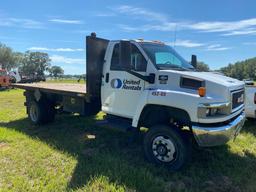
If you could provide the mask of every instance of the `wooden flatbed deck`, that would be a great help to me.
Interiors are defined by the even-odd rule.
[[[86,94],[86,85],[84,84],[80,84],[62,83],[29,83],[25,84],[17,83],[16,84],[12,84],[12,86],[18,88],[28,90],[37,90],[37,89],[43,92],[57,93],[62,94],[81,96],[85,96]]]

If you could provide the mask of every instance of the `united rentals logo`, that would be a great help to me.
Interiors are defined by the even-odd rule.
[[[122,81],[120,79],[116,78],[114,79],[112,79],[111,82],[111,87],[114,88],[118,89],[122,87]]]
[[[117,78],[113,79],[112,79],[110,83],[112,88],[116,89],[120,89],[120,88],[128,90],[141,90],[140,81],[141,80],[130,80],[124,79],[123,81]]]

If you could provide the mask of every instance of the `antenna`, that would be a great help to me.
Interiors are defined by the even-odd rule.
[[[176,37],[177,33],[176,35],[177,31],[177,22],[174,29],[174,38],[173,49],[175,49],[176,43]]]

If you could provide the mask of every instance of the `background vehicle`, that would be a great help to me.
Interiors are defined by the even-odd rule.
[[[10,80],[13,83],[31,83],[35,82],[46,81],[46,80],[45,76],[34,74],[32,74],[28,76],[22,75],[20,72],[16,71],[11,71],[9,72]]]
[[[179,169],[189,160],[192,141],[202,147],[216,146],[224,144],[232,138],[236,137],[243,125],[245,119],[244,110],[244,83],[240,81],[220,75],[208,72],[196,72],[193,66],[196,66],[196,56],[192,56],[191,65],[187,62],[172,48],[158,41],[130,40],[110,41],[105,39],[97,38],[94,32],[86,40],[86,85],[58,84],[15,84],[14,86],[25,90],[27,112],[32,122],[36,124],[53,121],[56,110],[61,109],[67,112],[75,112],[84,115],[94,115],[101,110],[107,114],[106,119],[109,123],[116,124],[120,127],[134,128],[138,130],[142,127],[147,127],[148,130],[144,138],[144,150],[146,158],[151,162],[164,165],[173,170]]]
[[[10,83],[10,80],[8,74],[7,76],[7,71],[3,69],[0,69],[0,88],[5,88],[9,87]]]
[[[18,82],[23,83],[31,83],[35,82],[46,81],[46,80],[45,76],[34,74],[32,75],[26,76],[22,75],[21,78],[22,79]]]
[[[247,118],[256,118],[256,86],[250,85],[246,85],[245,88],[245,113]]]
[[[254,81],[250,79],[245,79],[243,80],[245,84],[246,85],[254,85]]]
[[[17,83],[21,81],[21,77],[18,71],[10,71],[9,73],[10,81],[13,83]]]

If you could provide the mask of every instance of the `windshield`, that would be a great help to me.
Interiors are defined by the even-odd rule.
[[[194,67],[186,61],[173,49],[169,46],[162,44],[144,43],[140,43],[140,44],[153,63],[160,69],[167,69],[186,70],[194,70]]]

